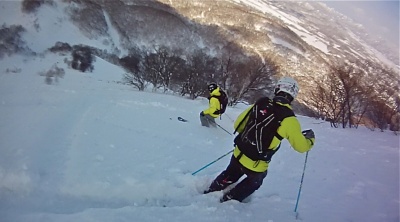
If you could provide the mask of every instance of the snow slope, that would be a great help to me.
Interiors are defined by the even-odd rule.
[[[21,11],[21,4],[22,0],[17,0],[13,1],[0,1],[0,13],[1,25],[6,24],[7,26],[16,25],[22,25],[26,31],[22,37],[22,38],[27,44],[27,46],[35,52],[41,53],[53,46],[58,42],[65,42],[71,45],[77,45],[81,44],[111,51],[113,50],[114,44],[110,36],[106,37],[102,36],[95,39],[89,39],[80,31],[78,27],[74,25],[70,19],[70,15],[66,12],[66,8],[72,6],[60,1],[55,1],[53,5],[43,4],[36,12],[27,14]],[[112,27],[107,27],[110,33],[107,35],[115,35]],[[108,45],[103,44],[106,40],[112,43]]]
[[[0,216],[2,222],[36,221],[40,222],[81,221],[263,221],[295,221],[294,209],[306,155],[295,152],[286,141],[271,162],[269,173],[262,187],[253,194],[250,203],[228,202],[222,204],[218,202],[221,192],[204,195],[200,194],[217,174],[226,167],[229,161],[228,155],[192,177],[193,172],[228,152],[232,149],[233,136],[218,128],[206,128],[199,125],[198,113],[208,105],[207,99],[202,98],[191,100],[177,96],[137,91],[128,86],[116,83],[122,78],[123,70],[97,58],[94,73],[81,73],[67,68],[62,57],[48,55],[41,58],[12,57],[0,60]],[[326,221],[399,221],[399,137],[390,132],[373,132],[366,129],[333,129],[326,122],[299,116],[303,129],[312,128],[316,134],[316,145],[309,154],[299,207],[299,220],[315,222]],[[55,84],[47,85],[37,73],[47,69],[56,62],[66,70],[66,75]],[[245,107],[230,108],[218,123],[232,133],[233,120]],[[15,73],[5,71],[19,67],[23,71]],[[178,115],[188,119],[187,123],[177,121]]]

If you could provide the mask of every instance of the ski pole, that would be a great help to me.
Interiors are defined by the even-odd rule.
[[[216,125],[226,132],[230,135],[232,136],[232,134],[221,126],[217,123],[215,123]]]
[[[203,167],[196,171],[191,174],[194,175],[206,168],[216,162],[229,154],[233,152],[233,150],[229,151],[229,152],[225,154],[213,161]]]
[[[308,155],[308,150],[306,154],[305,161],[303,171],[301,179],[301,181],[299,189],[296,203],[295,207],[294,212],[296,212],[296,220],[298,216],[297,210],[300,197],[303,181],[306,167]]]
[[[226,112],[225,115],[232,121],[230,122],[234,122],[234,121]]]
[[[217,123],[216,122],[212,122],[209,120],[208,119],[209,124],[214,125],[214,124],[226,132],[230,135],[232,136],[232,134]]]

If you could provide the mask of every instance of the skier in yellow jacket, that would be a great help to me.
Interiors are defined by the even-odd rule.
[[[215,118],[218,118],[220,115],[220,109],[221,105],[220,102],[217,97],[221,95],[220,90],[220,88],[214,83],[208,85],[208,89],[210,94],[209,101],[209,108],[208,108],[204,110],[200,113],[200,119],[202,126],[204,126],[208,127],[211,125],[215,127],[216,125]]]
[[[312,130],[301,131],[301,127],[299,122],[295,116],[290,105],[298,93],[299,89],[298,83],[292,78],[288,77],[284,77],[277,82],[275,88],[273,101],[266,97],[262,98],[239,115],[234,124],[235,129],[238,134],[235,139],[235,148],[229,164],[225,170],[220,174],[215,179],[204,193],[224,190],[228,186],[237,182],[242,176],[246,175],[246,177],[234,187],[223,195],[220,200],[222,202],[233,199],[238,201],[242,201],[249,196],[261,186],[264,178],[266,177],[269,163],[274,153],[279,149],[282,139],[287,139],[293,148],[300,153],[304,153],[311,149],[315,141],[315,136]],[[273,111],[274,117],[268,115]],[[276,118],[277,121],[272,120]]]

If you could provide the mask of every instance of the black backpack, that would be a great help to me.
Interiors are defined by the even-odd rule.
[[[228,98],[225,92],[221,89],[220,90],[220,94],[222,95],[218,96],[211,96],[217,98],[219,100],[220,106],[220,110],[215,111],[214,114],[221,115],[226,111],[227,106],[228,102]]]
[[[259,160],[270,161],[271,157],[278,149],[274,150],[268,149],[275,135],[280,140],[284,139],[277,133],[281,121],[285,118],[290,116],[294,116],[293,112],[290,108],[276,104],[276,102],[266,97],[265,97],[258,100],[253,107],[246,115],[243,119],[241,123],[238,124],[238,128],[241,126],[248,116],[248,119],[244,128],[243,132],[237,135],[234,141],[239,148],[242,154],[244,154],[251,159],[255,161]]]

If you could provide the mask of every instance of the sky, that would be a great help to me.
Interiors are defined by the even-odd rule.
[[[378,35],[392,44],[399,49],[399,26],[400,28],[399,20],[400,22],[399,14],[400,8],[398,0],[393,1],[322,1],[330,7],[352,19],[356,22],[363,25],[368,32],[373,35]]]
[[[230,201],[220,204],[221,191],[205,195],[200,194],[228,164],[230,156],[225,154],[232,150],[233,137],[220,128],[205,128],[200,125],[198,113],[209,105],[206,97],[192,100],[173,94],[153,93],[151,89],[141,92],[120,83],[124,70],[99,58],[95,61],[93,73],[81,73],[68,67],[64,61],[70,57],[45,53],[37,57],[14,55],[0,59],[0,222],[24,222],[117,221],[121,222],[144,221],[210,222],[243,221],[289,222],[297,220],[294,211],[299,191],[302,172],[304,176],[298,208],[298,219],[309,222],[366,221],[399,221],[399,136],[389,131],[372,131],[363,127],[356,129],[333,129],[328,122],[297,115],[303,129],[313,129],[316,135],[316,142],[305,163],[305,154],[296,153],[284,139],[280,149],[273,157],[268,174],[261,188],[245,203]],[[38,19],[42,28],[39,32],[27,25],[30,38],[28,44],[34,45],[39,40],[43,41],[35,47],[49,48],[61,36],[71,43],[89,41],[68,22],[59,18],[60,13],[46,9]],[[233,132],[233,120],[248,106],[230,107],[217,123],[229,132]],[[55,65],[65,70],[65,76],[48,85],[43,74]],[[18,9],[0,8],[0,14],[20,13]],[[102,40],[92,40],[92,45],[101,46]],[[212,162],[212,164],[194,175],[191,174]],[[20,16],[28,25],[32,18]],[[179,122],[178,117],[184,117],[189,122]],[[47,35],[51,31],[58,35]]]

